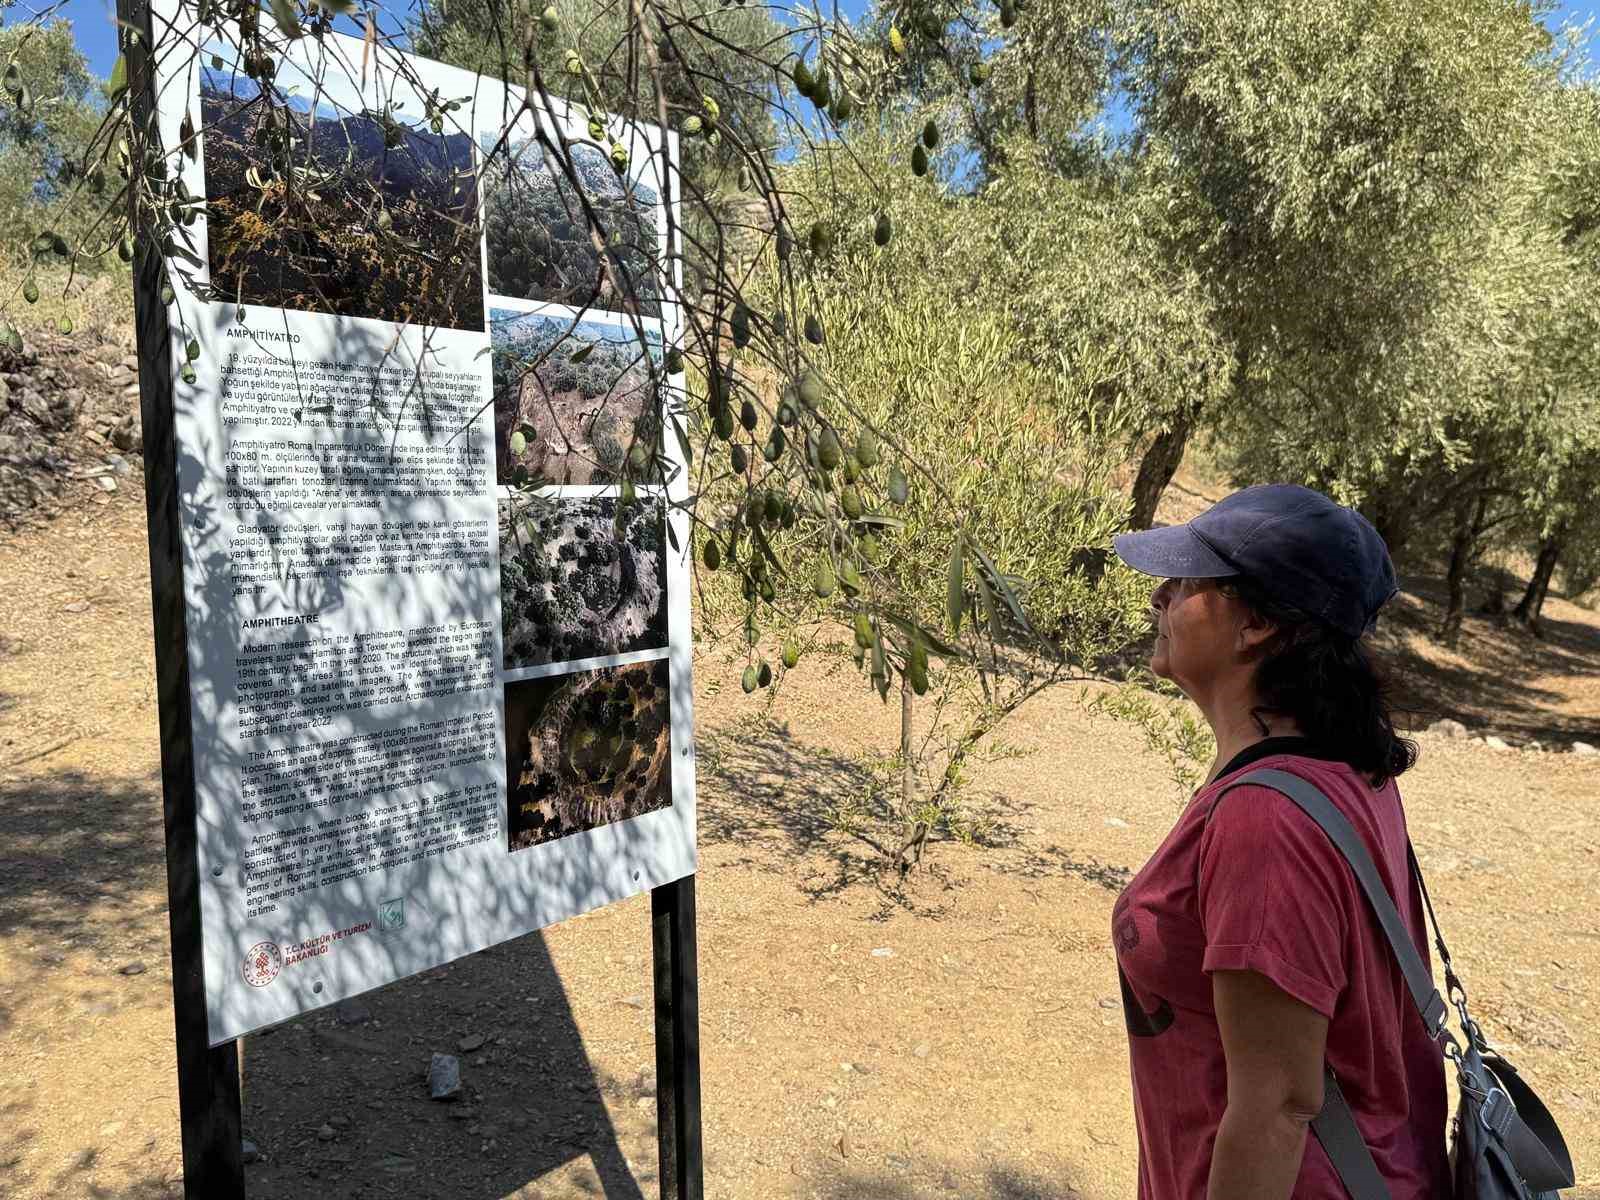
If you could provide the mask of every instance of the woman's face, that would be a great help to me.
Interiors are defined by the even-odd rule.
[[[1168,578],[1157,587],[1151,598],[1159,635],[1149,664],[1153,674],[1171,681],[1192,698],[1207,691],[1207,685],[1236,664],[1236,644],[1238,636],[1236,601],[1219,591],[1213,579]]]

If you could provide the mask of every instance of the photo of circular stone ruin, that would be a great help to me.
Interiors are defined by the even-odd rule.
[[[479,138],[483,159],[482,184],[489,290],[493,294],[584,309],[592,307],[653,317],[660,315],[658,192],[641,182],[617,173],[606,153],[590,142],[570,141],[574,172],[607,239],[606,259],[609,270],[604,272],[579,195],[553,153],[532,139],[501,144],[499,136]]]
[[[508,849],[515,851],[670,806],[670,699],[668,662],[664,659],[507,684],[505,691],[508,815]]]
[[[264,85],[229,67],[238,50],[217,44],[203,52],[200,82],[210,280],[214,295],[229,302],[460,329],[482,330],[484,311],[473,137],[452,129],[446,113],[425,114],[423,100],[401,81],[387,79],[389,103],[383,111],[371,111],[358,87],[335,71],[313,84],[286,60],[272,83]]]
[[[662,361],[659,336],[648,330],[643,344],[630,327],[492,309],[490,323],[496,446],[497,479],[503,486],[617,483],[630,451],[641,456],[659,443],[661,417],[649,363]]]
[[[502,620],[504,663],[506,670],[664,648],[668,645],[667,628],[664,507],[660,499],[645,499],[618,512],[618,500],[603,497],[563,498],[516,493],[499,503]]]

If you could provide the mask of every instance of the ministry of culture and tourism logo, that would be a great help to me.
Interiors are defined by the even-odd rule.
[[[246,982],[253,987],[265,987],[277,977],[282,965],[282,955],[278,945],[270,942],[260,942],[250,948],[242,963],[242,973]]]
[[[405,922],[403,897],[379,900],[377,912],[377,923],[381,932],[387,932],[404,928]]]

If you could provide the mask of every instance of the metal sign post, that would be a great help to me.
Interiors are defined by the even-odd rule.
[[[187,618],[183,587],[171,338],[167,305],[161,300],[162,258],[159,247],[138,238],[134,266],[134,289],[159,721],[179,1102],[186,1197],[231,1200],[244,1197],[237,1043],[209,1047],[202,958]],[[156,87],[151,16],[147,0],[117,0],[128,69],[130,116],[135,128],[150,128],[155,120]]]
[[[702,1200],[703,1192],[695,904],[695,879],[692,875],[652,890],[652,911],[659,1166],[662,1200]]]

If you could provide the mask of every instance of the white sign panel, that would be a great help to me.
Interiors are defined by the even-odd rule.
[[[564,109],[545,116],[547,133],[575,144],[576,184],[541,146],[519,89],[338,35],[301,39],[265,85],[250,76],[233,30],[200,31],[169,2],[153,13],[164,66],[158,107],[168,145],[176,145],[187,113],[200,143],[183,180],[209,211],[189,228],[203,297],[178,282],[170,308],[175,362],[194,372],[175,386],[209,1040],[216,1044],[691,873],[696,864],[688,596],[687,519],[668,505],[687,485],[648,367],[678,335],[678,315],[655,271],[665,226],[660,156],[676,161],[676,138],[653,129],[595,131]],[[666,460],[668,483],[620,503],[623,465],[654,453]],[[580,190],[610,235],[606,273],[577,204]],[[614,137],[629,151],[622,171],[611,161]]]

